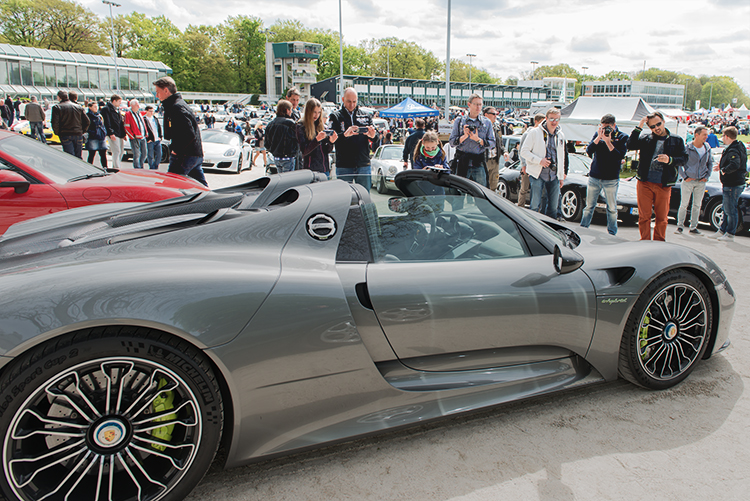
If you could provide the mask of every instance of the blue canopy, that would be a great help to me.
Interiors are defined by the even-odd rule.
[[[422,117],[437,116],[441,113],[437,110],[421,104],[408,97],[406,99],[390,108],[380,111],[379,115],[384,118],[413,118]]]

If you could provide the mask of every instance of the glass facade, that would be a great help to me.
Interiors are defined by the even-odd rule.
[[[31,48],[0,43],[0,93],[23,97],[32,95],[52,97],[59,88],[76,90],[83,93],[83,98],[98,97],[108,97],[117,91],[114,60],[110,57]],[[117,62],[120,76],[120,94],[127,98],[135,97],[148,98],[153,96],[153,81],[171,73],[171,69],[161,62],[119,58]]]
[[[607,81],[603,82],[593,81],[584,83],[584,95],[596,97],[641,97],[647,103],[653,106],[663,107],[667,106],[672,107],[682,107],[684,99],[684,95],[685,89],[684,85],[642,81]]]

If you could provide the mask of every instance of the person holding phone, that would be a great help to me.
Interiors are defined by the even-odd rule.
[[[376,130],[373,126],[372,115],[358,108],[358,96],[356,90],[350,87],[345,90],[342,99],[342,107],[330,114],[327,128],[333,130],[337,135],[338,139],[335,144],[336,152],[336,174],[338,178],[364,186],[369,191],[371,187],[371,171],[370,150],[374,151],[380,146],[380,140]]]
[[[325,173],[328,177],[330,169],[328,155],[333,149],[333,145],[339,137],[334,130],[324,130],[324,121],[322,115],[322,107],[320,101],[311,97],[306,103],[304,110],[304,117],[296,125],[296,132],[302,158],[302,168]]]

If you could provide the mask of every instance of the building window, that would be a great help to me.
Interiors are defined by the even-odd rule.
[[[31,64],[32,73],[34,85],[39,86],[45,86],[45,81],[44,76],[43,67],[42,63],[34,61]]]
[[[91,89],[99,89],[99,70],[94,68],[88,68],[88,78],[89,84]]]
[[[76,70],[78,78],[78,86],[81,88],[89,88],[90,84],[88,80],[87,68],[83,66],[77,66]]]
[[[19,63],[17,62],[10,61],[8,67],[9,65],[9,79],[11,85],[21,85],[20,70]]]
[[[9,84],[8,77],[7,65],[5,60],[0,60],[0,84]]]
[[[33,86],[33,81],[31,67],[31,63],[28,61],[21,61],[20,63],[21,81],[23,85]]]

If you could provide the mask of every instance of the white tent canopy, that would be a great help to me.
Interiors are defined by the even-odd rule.
[[[589,142],[595,134],[603,116],[608,113],[615,116],[618,128],[626,134],[631,134],[633,129],[637,126],[642,118],[655,110],[640,97],[590,97],[582,96],[561,110],[561,119],[560,126],[567,140]],[[673,133],[685,137],[686,129],[683,123],[682,130],[678,130],[678,123],[674,120],[666,117],[667,128]]]
[[[660,108],[657,110],[666,116],[675,118],[682,117],[688,117],[692,115],[688,112],[681,110],[683,109],[671,108]]]

